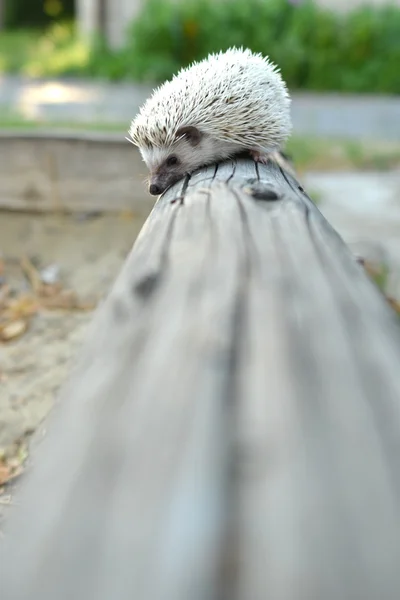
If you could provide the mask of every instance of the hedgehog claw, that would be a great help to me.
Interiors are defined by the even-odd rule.
[[[253,150],[249,152],[255,162],[260,163],[265,165],[268,164],[269,160],[271,159],[271,155],[269,154],[258,151]]]

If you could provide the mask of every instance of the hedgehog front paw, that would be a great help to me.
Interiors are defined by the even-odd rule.
[[[267,165],[271,158],[271,154],[260,152],[262,151],[251,150],[250,153],[251,156],[255,162]]]

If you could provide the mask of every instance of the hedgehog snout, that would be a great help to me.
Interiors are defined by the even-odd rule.
[[[148,191],[152,195],[159,195],[163,193],[173,182],[164,177],[154,176],[150,178]]]
[[[158,173],[150,177],[149,186],[149,193],[152,195],[159,195],[163,193],[167,189],[173,185],[182,178],[183,174],[174,172],[173,173],[159,172]]]
[[[152,195],[160,195],[162,192],[162,188],[156,184],[152,183],[150,183],[149,188],[149,193]]]

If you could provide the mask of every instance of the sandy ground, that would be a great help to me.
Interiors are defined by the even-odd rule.
[[[73,217],[61,216],[40,216],[0,212],[0,256],[4,265],[4,272],[1,281],[9,286],[16,298],[32,292],[30,283],[21,267],[21,258],[28,256],[40,270],[56,264],[63,289],[75,290],[81,302],[89,305],[97,302],[110,288],[143,223],[126,215],[116,216],[78,215]],[[31,317],[28,329],[21,337],[0,345],[0,451],[6,449],[11,454],[20,454],[20,449],[38,427],[50,410],[60,386],[66,378],[71,362],[78,351],[87,325],[92,316],[92,310],[38,310],[40,311]],[[7,511],[7,497],[10,489],[3,489],[0,499],[0,519]]]

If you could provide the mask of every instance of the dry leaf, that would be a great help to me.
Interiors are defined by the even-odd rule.
[[[21,320],[15,320],[4,325],[0,326],[0,339],[3,341],[9,341],[16,338],[21,336],[27,329],[28,325],[27,321]]]
[[[0,487],[21,475],[23,471],[23,468],[21,464],[16,465],[11,465],[6,462],[0,461]]]
[[[41,286],[40,293],[39,292],[40,297],[50,297],[55,296],[61,293],[62,291],[62,287],[61,283],[57,282],[58,283],[50,284],[44,284]]]
[[[21,475],[24,470],[23,466],[28,456],[28,447],[25,441],[17,441],[6,449],[0,449],[0,487]]]
[[[43,308],[50,309],[79,310],[93,310],[95,307],[95,303],[88,302],[84,302],[80,301],[76,293],[70,290],[64,290],[56,296],[41,299],[41,304]]]
[[[52,265],[48,269],[48,282],[41,281],[41,274],[29,258],[23,257],[20,262],[21,267],[32,287],[32,293],[22,293],[14,298],[8,285],[0,286],[0,341],[5,342],[18,338],[27,331],[31,317],[42,310],[93,311],[96,306],[96,302],[86,300],[82,301],[73,290],[64,290],[60,282],[56,281],[59,269],[57,265]],[[0,271],[3,266],[0,258]]]
[[[3,485],[9,482],[18,477],[23,473],[23,468],[21,464],[16,468],[8,465],[4,463],[0,463],[0,485]]]
[[[4,463],[0,463],[0,485],[4,485],[9,479],[10,471],[9,467],[7,467]]]
[[[24,294],[16,298],[8,301],[5,312],[5,317],[12,318],[26,317],[30,316],[34,314],[38,311],[39,307],[38,299],[31,295]]]

